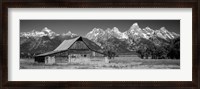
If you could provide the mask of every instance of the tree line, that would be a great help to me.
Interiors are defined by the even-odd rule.
[[[131,49],[135,51],[140,58],[145,59],[180,59],[180,38],[176,38],[172,40],[167,41],[169,42],[160,41],[159,45],[157,45],[154,43],[152,41],[143,39],[142,41],[137,42],[133,42],[132,47],[130,47]],[[114,44],[109,42],[105,42],[104,48],[104,52],[109,59],[111,59],[117,56],[117,53],[119,53],[117,49],[120,47],[118,47]]]
[[[142,43],[138,45],[140,45],[138,49],[136,51],[138,54],[140,58],[145,59],[149,58],[154,59],[180,59],[180,38],[176,38],[176,39],[171,40],[167,43],[164,43],[164,42],[159,45],[156,45],[152,43],[147,41],[146,43]]]

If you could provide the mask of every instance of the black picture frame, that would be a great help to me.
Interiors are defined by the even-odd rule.
[[[200,2],[197,0],[142,0],[107,0],[86,0],[82,1],[76,0],[65,0],[67,1],[61,0],[55,1],[51,0],[47,1],[48,0],[32,0],[28,1],[18,0],[3,0],[1,3],[1,19],[2,17],[1,24],[1,33],[0,31],[1,39],[1,46],[0,50],[1,54],[1,88],[4,89],[43,89],[43,88],[47,89],[74,88],[93,88],[97,89],[104,88],[123,88],[129,89],[127,88],[133,89],[131,88],[142,89],[183,89],[199,89],[200,87],[200,76],[199,78],[200,73],[199,68],[200,70],[199,55],[199,40],[200,36],[199,32],[199,28],[198,23],[199,25]],[[119,82],[113,81],[71,81],[73,82],[68,81],[64,82],[65,81],[8,81],[8,23],[8,8],[51,8],[49,7],[54,8],[106,8],[142,8],[192,8],[192,58],[193,56],[192,63],[192,81],[167,81],[163,82],[157,81],[117,81]]]

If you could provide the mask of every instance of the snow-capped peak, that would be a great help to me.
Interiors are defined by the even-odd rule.
[[[140,28],[138,24],[139,23],[135,23],[129,28],[132,29],[139,29]]]
[[[101,45],[101,44],[97,42],[99,38],[100,38],[104,37],[105,33],[105,31],[103,29],[99,28],[93,28],[93,30],[92,30],[88,33],[85,35],[85,37],[95,42],[97,43],[95,44]]]
[[[51,30],[46,27],[45,27],[41,30],[44,32],[49,32],[47,33],[53,32]]]
[[[135,23],[130,27],[129,31],[132,33],[137,33],[135,34],[141,33],[142,30],[141,29],[138,24],[139,23]]]
[[[153,31],[153,29],[151,29],[151,28],[147,26],[145,29],[145,30],[149,31]]]
[[[119,39],[128,39],[128,36],[124,33],[120,32],[118,28],[117,27],[113,27],[112,31],[111,29],[110,32],[108,31],[111,35]]]
[[[118,28],[117,27],[113,27],[113,31],[118,32],[120,32]]]
[[[159,28],[161,29],[155,31],[155,32],[157,35],[157,36],[166,40],[169,39],[174,39],[175,37],[175,35],[174,35],[170,32],[164,27]]]
[[[148,39],[146,36],[145,32],[139,27],[138,23],[134,23],[130,28],[129,30],[124,32],[126,35],[129,35],[127,36],[135,39],[142,38],[147,38]]]
[[[89,39],[95,39],[95,40],[100,36],[104,35],[105,33],[105,31],[103,29],[99,28],[93,28],[93,30],[88,33],[87,33],[85,37],[87,37]]]
[[[57,34],[46,27],[44,28],[40,31],[36,31],[34,28],[32,31],[28,32],[24,32],[20,33],[20,37],[28,37],[26,38],[33,37],[38,37],[49,36],[51,39],[58,35],[59,34]]]
[[[73,37],[78,35],[76,34],[75,34],[70,31],[69,31],[66,33],[61,34],[64,36],[70,36]]]
[[[161,27],[160,30],[166,33],[169,31],[164,27]]]
[[[151,29],[151,28],[147,26],[146,29]]]
[[[147,27],[142,30],[147,34],[153,34],[154,32],[154,30],[147,26]]]
[[[137,22],[132,25],[133,26],[138,26],[138,23]]]
[[[73,32],[69,31],[68,30],[68,34],[71,34]]]
[[[106,38],[115,37],[119,39],[126,39],[129,37],[127,35],[119,31],[120,30],[116,27],[111,28],[113,29],[107,28],[104,32],[104,30],[99,28],[95,28],[91,31],[88,33],[87,33],[86,37],[89,39],[95,39],[96,40],[99,36],[100,38],[105,37]]]
[[[96,35],[100,34],[104,34],[105,33],[103,29],[99,28],[94,28],[93,30],[88,33]]]
[[[104,32],[103,29],[99,28],[95,28],[91,31],[94,32]]]
[[[120,34],[121,33],[117,27],[113,27],[112,29],[108,28],[107,28],[106,32],[111,33],[116,33]]]

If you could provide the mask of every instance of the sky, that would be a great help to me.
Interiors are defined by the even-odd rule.
[[[180,34],[180,20],[20,20],[20,32],[29,32],[33,30],[40,31],[44,28],[46,27],[59,34],[66,33],[69,31],[70,31],[81,36],[84,36],[94,28],[100,28],[104,30],[108,29],[106,28],[111,28],[116,27],[122,32],[129,30],[129,29],[134,23],[138,23],[139,27],[142,28],[149,27],[152,29],[157,30],[161,28],[161,27],[165,27],[168,31],[178,33],[176,34]]]

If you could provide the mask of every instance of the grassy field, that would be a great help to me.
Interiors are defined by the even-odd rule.
[[[162,59],[141,59],[137,57],[115,57],[114,59],[110,59],[110,62],[106,64],[103,58],[100,58],[86,59],[90,61],[86,61],[82,62],[62,63],[58,63],[50,65],[51,64],[36,63],[35,64],[34,59],[20,59],[20,69],[180,69],[180,60]]]

